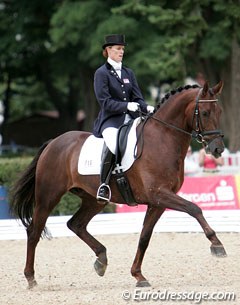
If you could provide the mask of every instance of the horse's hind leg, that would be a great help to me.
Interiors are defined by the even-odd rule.
[[[94,251],[97,257],[95,262],[94,267],[96,271],[99,276],[103,276],[105,272],[107,267],[107,263],[106,248],[89,233],[86,228],[91,219],[104,208],[104,205],[98,204],[95,198],[87,194],[82,197],[82,204],[80,208],[67,223],[68,228],[70,229],[81,239]]]
[[[37,285],[37,283],[34,276],[34,267],[35,253],[36,247],[38,243],[45,226],[46,222],[47,219],[51,211],[45,210],[41,207],[39,206],[37,207],[36,207],[33,214],[33,218],[31,223],[27,229],[27,252],[26,263],[24,271],[24,274],[28,282],[29,287],[30,289]]]
[[[141,267],[145,252],[147,248],[155,225],[165,210],[165,208],[158,208],[148,207],[145,217],[143,225],[143,228],[140,237],[137,251],[131,270],[131,274],[136,278],[137,282],[136,286],[139,287],[146,287],[150,286],[149,282],[146,279],[142,274],[141,269]]]
[[[53,191],[54,189],[49,180],[48,184],[46,181],[41,180],[36,183],[35,196],[35,202],[36,202],[32,217],[32,221],[27,230],[27,254],[26,263],[24,271],[24,274],[28,282],[30,288],[34,287],[37,283],[34,276],[34,269],[35,251],[40,238],[45,227],[46,222],[49,215],[58,202],[60,201],[61,197],[65,192],[64,188],[62,186],[62,190],[57,192],[55,188],[55,195]],[[47,189],[46,184],[48,187]]]

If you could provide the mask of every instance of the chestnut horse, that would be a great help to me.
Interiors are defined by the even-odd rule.
[[[211,253],[217,256],[226,256],[225,249],[213,230],[206,221],[200,208],[195,204],[182,198],[176,194],[182,186],[184,178],[184,160],[192,137],[201,142],[207,152],[219,158],[224,149],[223,136],[219,127],[221,108],[217,101],[217,95],[221,93],[223,84],[221,81],[211,89],[206,81],[202,88],[197,85],[181,87],[168,93],[156,107],[154,114],[148,116],[137,126],[137,132],[140,137],[138,145],[139,156],[126,172],[126,176],[131,186],[132,191],[137,204],[147,204],[147,209],[135,258],[130,272],[137,280],[136,286],[141,287],[150,285],[146,278],[142,275],[141,265],[155,225],[165,210],[170,209],[188,213],[198,221],[211,244]],[[34,274],[34,268],[35,250],[45,226],[47,218],[62,196],[68,191],[77,195],[83,200],[79,209],[67,223],[68,227],[94,251],[97,257],[94,266],[98,275],[103,276],[107,266],[106,248],[88,232],[86,228],[91,219],[104,208],[104,204],[95,200],[96,192],[99,185],[99,175],[81,175],[77,172],[79,153],[84,142],[92,133],[77,131],[69,131],[43,145],[29,166],[16,183],[12,196],[12,209],[21,220],[27,231],[27,254],[24,272],[30,288],[36,285]],[[110,181],[112,192],[111,202],[125,204],[118,190],[114,173]]]

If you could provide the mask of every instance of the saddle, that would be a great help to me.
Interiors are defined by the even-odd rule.
[[[126,150],[127,143],[128,137],[129,132],[133,124],[134,120],[130,120],[130,121],[125,124],[124,124],[119,128],[117,138],[116,148],[115,169],[114,169],[116,177],[116,181],[118,188],[118,189],[122,196],[125,202],[129,205],[133,206],[137,205],[135,200],[128,180],[122,169],[121,162],[122,159]]]

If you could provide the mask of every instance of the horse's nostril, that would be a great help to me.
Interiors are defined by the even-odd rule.
[[[219,155],[220,154],[225,150],[222,148],[217,148],[216,151]]]
[[[213,154],[216,158],[220,157],[222,153],[224,150],[223,148],[216,148],[213,153]]]

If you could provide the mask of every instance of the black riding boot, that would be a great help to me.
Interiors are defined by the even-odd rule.
[[[115,157],[106,145],[105,146],[103,150],[100,177],[101,184],[100,187],[98,189],[96,198],[101,201],[104,201],[109,202],[111,198],[111,190],[108,184],[109,184],[109,182],[114,163]]]

